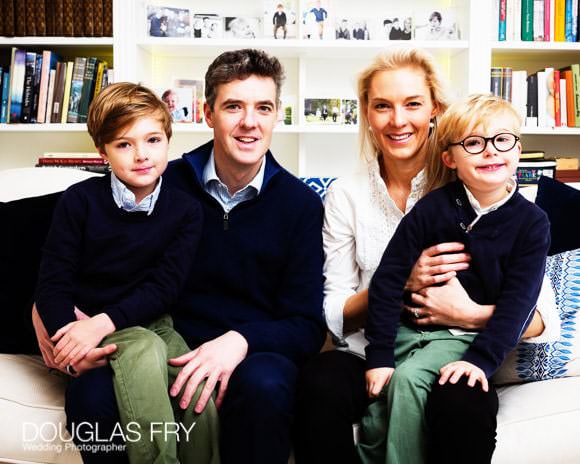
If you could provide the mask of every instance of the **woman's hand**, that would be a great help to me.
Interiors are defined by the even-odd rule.
[[[417,292],[411,294],[411,300],[420,307],[404,307],[414,316],[416,325],[442,325],[452,327],[458,327],[469,330],[484,328],[495,307],[491,305],[479,305],[471,299],[457,278],[453,277],[443,285],[424,288]]]
[[[452,384],[456,384],[464,374],[468,377],[468,386],[473,387],[475,386],[476,382],[480,381],[483,391],[486,392],[489,390],[488,381],[483,371],[478,367],[471,363],[464,361],[457,361],[448,364],[441,368],[440,371],[441,376],[439,380],[439,384],[442,385],[448,381]]]
[[[54,345],[51,341],[46,329],[40,317],[35,304],[32,306],[32,321],[39,347],[43,360],[48,368],[60,370],[66,374],[66,370],[61,368],[55,363],[53,353]]]
[[[406,283],[406,289],[415,292],[426,287],[445,282],[456,276],[456,272],[462,270],[467,269],[471,258],[469,254],[460,252],[464,249],[464,244],[457,242],[446,242],[431,247],[424,250],[416,262]]]
[[[386,384],[387,386],[394,372],[394,368],[384,367],[386,368],[376,368],[367,370],[365,376],[366,377],[367,393],[370,398],[377,398]]]

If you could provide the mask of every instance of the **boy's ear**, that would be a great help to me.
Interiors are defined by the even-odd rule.
[[[108,162],[108,157],[104,149],[98,148],[100,147],[94,147],[96,148],[99,155],[100,156],[106,161]]]
[[[451,169],[456,169],[456,164],[454,158],[454,157],[450,152],[449,150],[445,150],[441,155],[442,163],[443,161],[444,165]]]
[[[206,101],[204,104],[204,112],[205,120],[207,124],[210,128],[213,128],[213,115],[212,110],[208,103]]]

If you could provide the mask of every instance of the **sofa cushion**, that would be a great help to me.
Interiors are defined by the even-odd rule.
[[[580,223],[580,192],[572,187],[545,176],[541,176],[539,181],[536,202],[547,214],[551,224],[551,246],[548,254],[551,255],[574,249],[580,248],[580,234],[577,227]]]
[[[550,278],[556,297],[556,303],[560,316],[560,337],[557,341],[550,343],[521,343],[511,352],[495,375],[493,379],[496,384],[501,384],[533,381],[580,375],[580,338],[577,332],[577,327],[580,311],[580,248],[552,256],[547,258],[546,273]]]

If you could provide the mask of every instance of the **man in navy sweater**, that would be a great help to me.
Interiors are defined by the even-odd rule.
[[[316,194],[280,166],[269,151],[273,128],[276,124],[283,70],[278,60],[258,50],[240,50],[221,54],[211,64],[206,75],[205,118],[215,135],[213,140],[168,165],[163,182],[182,191],[201,203],[204,215],[203,229],[195,259],[196,266],[189,276],[181,297],[172,314],[175,325],[193,351],[171,361],[173,365],[184,367],[169,392],[173,396],[181,396],[180,407],[186,408],[200,383],[206,381],[202,394],[196,399],[195,410],[201,412],[215,391],[221,426],[221,457],[223,463],[286,463],[290,452],[290,425],[296,377],[300,363],[321,349],[325,334],[322,312],[322,204]],[[91,400],[76,404],[77,417],[99,425],[99,436],[110,437],[119,420],[111,379],[102,376],[85,381]],[[84,363],[102,363],[102,359],[95,355]],[[107,455],[107,462],[124,462]]]

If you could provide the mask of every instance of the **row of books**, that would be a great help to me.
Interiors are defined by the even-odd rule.
[[[0,68],[0,84],[1,91],[0,123],[82,123],[86,121],[89,106],[93,98],[105,87],[113,81],[113,70],[109,68],[107,62],[94,57],[77,57],[72,61],[64,61],[54,52],[45,49],[41,54],[12,47],[10,67],[6,69]]]
[[[113,7],[112,0],[0,0],[0,36],[64,36],[87,37],[113,37]]]
[[[566,42],[578,42],[580,37],[578,18],[580,8],[578,0],[494,0],[492,24],[492,39],[502,41],[543,41]]]
[[[516,71],[509,67],[491,67],[491,93],[512,102],[524,120],[526,126],[536,127],[580,127],[580,64],[573,64],[567,67],[560,69],[549,67],[528,75],[527,71]]]
[[[56,152],[46,152],[39,158],[36,167],[45,168],[66,168],[75,169],[98,173],[106,173],[110,171],[110,165],[102,158],[95,153],[75,152],[70,153],[66,152],[62,153]]]
[[[534,185],[538,183],[540,177],[543,176],[554,178],[562,182],[580,182],[580,175],[579,162],[578,158],[546,158],[544,151],[535,151],[531,152],[522,152],[516,173],[519,185]]]

